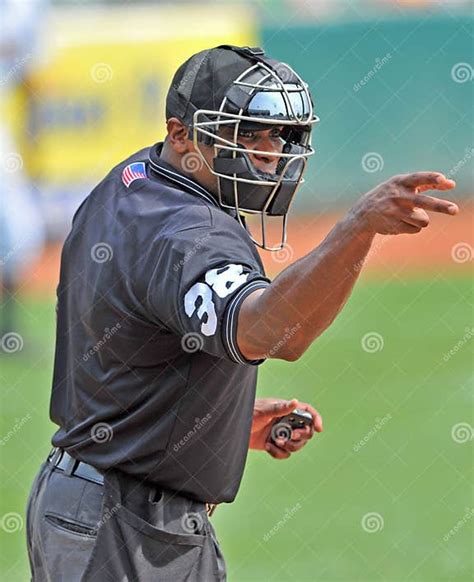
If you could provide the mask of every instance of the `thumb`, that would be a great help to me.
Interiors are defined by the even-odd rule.
[[[265,412],[265,416],[270,417],[280,417],[290,413],[298,406],[298,399],[292,399],[290,400],[283,400],[275,402],[270,404],[268,409]]]

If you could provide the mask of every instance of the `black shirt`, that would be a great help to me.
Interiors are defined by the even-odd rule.
[[[231,212],[225,212],[207,190],[159,158],[162,143],[140,151],[119,165],[90,193],[75,215],[62,252],[58,302],[57,337],[50,418],[60,427],[53,437],[53,445],[65,448],[72,456],[104,470],[113,467],[204,502],[229,502],[235,498],[242,476],[248,448],[259,361],[247,362],[236,344],[236,324],[240,306],[248,294],[269,284],[253,242]]]

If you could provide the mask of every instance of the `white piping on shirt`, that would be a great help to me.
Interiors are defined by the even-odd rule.
[[[248,364],[249,362],[240,356],[238,348],[235,344],[232,335],[234,323],[234,314],[241,298],[245,293],[261,288],[267,287],[270,283],[263,279],[256,279],[258,280],[253,280],[237,292],[237,293],[232,299],[228,307],[228,313],[225,331],[225,340],[231,354],[235,361],[242,364]]]
[[[197,184],[187,177],[162,167],[153,162],[150,158],[149,161],[155,171],[163,174],[171,180],[176,182],[192,190],[202,197],[216,206],[220,207],[210,194],[208,194],[204,188],[201,189]],[[189,182],[189,184],[183,183],[183,181]]]

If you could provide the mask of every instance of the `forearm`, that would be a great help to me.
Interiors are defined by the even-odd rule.
[[[311,252],[287,268],[263,291],[254,299],[250,309],[244,317],[252,315],[253,325],[242,325],[239,318],[238,342],[240,346],[244,345],[253,357],[271,357],[292,360],[298,358],[316,338],[331,324],[346,302],[358,277],[364,260],[370,248],[374,235],[360,227],[360,221],[355,211],[351,211],[336,225],[321,244]]]
[[[307,348],[331,323],[344,305],[358,277],[364,260],[370,248],[375,233],[384,234],[416,234],[429,225],[427,210],[454,216],[459,212],[458,206],[451,201],[420,194],[427,190],[434,189],[442,191],[454,188],[456,183],[439,172],[417,172],[392,177],[361,197],[345,218],[340,221],[316,249],[285,270],[264,290],[258,290],[247,297],[240,308],[237,333],[237,342],[243,355],[250,359],[268,357],[296,360]]]

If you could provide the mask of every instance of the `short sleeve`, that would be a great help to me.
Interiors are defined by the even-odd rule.
[[[147,301],[152,319],[181,337],[182,350],[192,353],[199,350],[241,364],[259,364],[265,360],[247,360],[240,351],[236,342],[238,316],[241,305],[247,296],[256,290],[268,286],[271,282],[265,275],[256,251],[244,231],[239,235],[234,231],[223,232],[211,227],[201,227],[184,230],[159,239],[154,250],[155,267],[147,290]]]

